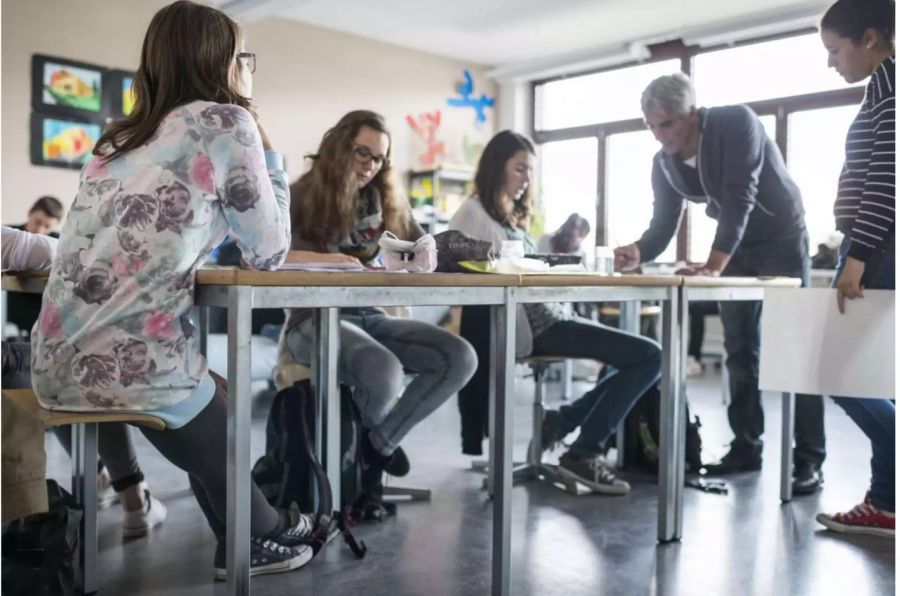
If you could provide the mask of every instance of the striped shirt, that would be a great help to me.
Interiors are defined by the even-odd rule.
[[[837,229],[850,237],[851,245],[848,255],[861,260],[881,250],[886,240],[894,234],[895,215],[895,59],[893,55],[880,64],[869,80],[862,105],[847,134],[845,163],[839,179],[837,200],[834,207]]]

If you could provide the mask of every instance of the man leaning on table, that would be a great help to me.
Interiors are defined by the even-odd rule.
[[[786,276],[802,278],[804,287],[809,285],[810,265],[804,210],[799,189],[789,175],[779,149],[767,135],[758,117],[745,105],[697,108],[692,83],[684,74],[678,73],[657,78],[646,88],[641,99],[646,125],[663,147],[653,158],[652,175],[655,208],[648,228],[637,242],[615,249],[617,268],[630,269],[655,258],[667,247],[678,226],[685,200],[706,204],[706,214],[719,222],[707,262],[678,272],[685,275],[736,276]],[[710,475],[760,470],[764,419],[758,385],[761,301],[723,302],[720,306],[724,329],[731,397],[727,415],[735,436],[726,455],[718,462],[705,466]],[[821,468],[825,453],[823,397],[798,394],[796,408],[794,466],[794,491],[797,495],[815,492],[823,482]]]

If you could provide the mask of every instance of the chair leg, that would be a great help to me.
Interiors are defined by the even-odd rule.
[[[83,511],[83,515],[79,533],[78,548],[78,587],[82,594],[90,594],[97,591],[98,526],[97,495],[98,460],[98,425],[95,423],[74,425],[72,435],[72,492]]]
[[[544,414],[544,407],[543,403],[544,393],[544,380],[547,368],[546,365],[537,365],[533,367],[535,385],[533,407],[533,417],[532,421],[533,425],[531,445],[531,451],[528,455],[527,460],[530,465],[538,466],[541,462],[542,456],[542,429]]]
[[[383,497],[392,497],[388,500],[430,501],[431,499],[431,489],[425,489],[402,487],[385,486],[383,489]]]

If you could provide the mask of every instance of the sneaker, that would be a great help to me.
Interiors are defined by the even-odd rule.
[[[313,549],[310,545],[289,546],[278,543],[275,539],[252,538],[250,546],[250,576],[288,572],[301,567],[308,563],[313,557]],[[217,544],[214,567],[214,576],[217,581],[227,581],[225,539],[220,539]]]
[[[871,504],[867,495],[866,500],[846,513],[837,513],[832,515],[821,513],[816,516],[816,521],[823,525],[830,530],[842,533],[855,534],[868,534],[894,538],[895,534],[895,518],[894,514],[881,510]]]
[[[115,504],[120,502],[120,497],[113,487],[111,477],[107,469],[103,467],[98,474],[97,481],[97,496],[98,510],[104,510]]]
[[[688,357],[687,361],[685,365],[685,373],[688,378],[694,378],[701,377],[704,372],[704,367],[702,363],[697,359],[693,357]]]
[[[167,515],[167,509],[162,503],[151,495],[149,490],[144,489],[144,508],[136,511],[125,511],[122,524],[123,530],[123,537],[127,539],[143,537],[150,533],[155,527],[163,523]]]
[[[560,459],[558,469],[559,473],[563,476],[587,486],[595,492],[612,495],[624,495],[630,493],[630,486],[625,480],[617,479],[614,474],[602,461],[599,456],[583,457],[567,452]]]

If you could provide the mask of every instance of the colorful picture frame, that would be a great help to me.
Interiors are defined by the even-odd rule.
[[[57,57],[35,54],[32,58],[32,107],[38,112],[66,117],[103,119],[108,112],[105,89],[105,82],[108,71],[104,67]]]
[[[110,70],[107,74],[106,84],[108,104],[109,108],[108,115],[114,119],[119,119],[129,115],[133,109],[134,105],[134,95],[132,89],[134,77],[134,73],[130,71],[120,70]]]
[[[91,157],[91,152],[102,131],[102,119],[81,119],[34,112],[31,116],[30,129],[30,155],[32,164],[75,169],[80,169]]]

